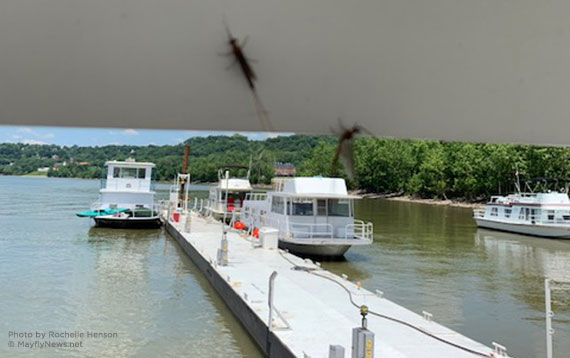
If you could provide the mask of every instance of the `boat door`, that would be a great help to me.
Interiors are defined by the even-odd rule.
[[[316,199],[315,202],[315,211],[314,209],[315,214],[314,219],[315,227],[315,231],[322,233],[329,233],[330,237],[330,227],[326,224],[328,224],[327,199]]]

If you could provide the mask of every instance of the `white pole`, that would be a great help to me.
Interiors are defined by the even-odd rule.
[[[272,271],[274,272],[270,275],[269,282],[268,303],[269,307],[268,328],[268,329],[270,333],[273,329],[273,314],[274,286],[274,281],[277,275],[277,271]]]
[[[552,319],[553,313],[551,310],[551,296],[550,283],[550,279],[546,278],[545,281],[545,295],[546,317],[546,340],[547,358],[553,358],[552,343],[552,338],[554,331],[552,328]]]

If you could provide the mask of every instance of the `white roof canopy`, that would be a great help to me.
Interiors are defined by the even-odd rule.
[[[222,19],[224,15],[236,38],[250,37],[244,52],[257,61],[253,66],[258,78],[258,92],[269,113],[274,131],[331,134],[340,117],[346,127],[358,123],[376,135],[450,140],[568,144],[570,129],[570,21],[570,1],[546,2],[523,0],[410,0],[364,0],[355,2],[335,0],[297,0],[279,1],[245,0],[235,2],[216,0],[187,1],[115,0],[81,1],[52,0],[48,2],[0,1],[0,124],[250,131],[264,130],[255,113],[252,97],[237,65],[225,70],[234,60],[218,55],[228,50]]]

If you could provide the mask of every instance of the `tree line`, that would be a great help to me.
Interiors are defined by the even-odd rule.
[[[483,200],[493,194],[514,192],[514,174],[517,170],[523,178],[545,177],[570,178],[570,152],[569,148],[504,144],[485,144],[420,140],[406,140],[387,138],[358,138],[353,142],[355,179],[347,181],[350,188],[383,194],[403,194],[426,198],[447,198],[471,200]],[[156,164],[155,175],[158,180],[171,181],[181,169],[185,143],[191,147],[189,164],[193,182],[213,182],[217,180],[217,171],[221,166],[229,164],[243,164],[251,166],[251,179],[253,183],[269,183],[274,175],[275,162],[286,162],[294,164],[298,169],[298,175],[346,176],[340,163],[332,163],[339,142],[336,137],[298,135],[277,137],[264,140],[252,140],[237,134],[232,136],[194,137],[179,145],[147,146],[115,145],[92,147],[45,145],[34,145],[11,143],[0,144],[0,175],[20,175],[34,172],[40,167],[49,167],[48,176],[56,177],[100,178],[105,160],[122,160],[131,157],[138,161],[150,161]]]
[[[386,138],[358,138],[354,144],[354,160],[355,180],[349,183],[352,187],[375,193],[390,194],[394,193],[426,198],[434,198],[474,200],[484,200],[491,195],[510,193],[515,190],[515,175],[517,171],[522,179],[545,177],[564,179],[570,177],[570,148],[504,144],[485,144],[420,140],[406,140]],[[306,175],[322,174],[326,176],[338,172],[344,174],[339,164],[335,169],[332,162],[325,159],[333,157],[337,147],[333,144],[324,142],[317,145],[301,169],[301,174]]]

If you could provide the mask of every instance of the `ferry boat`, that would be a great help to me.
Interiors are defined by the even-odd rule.
[[[105,163],[106,170],[101,181],[101,188],[99,192],[99,199],[91,205],[91,211],[76,213],[78,217],[89,217],[93,219],[97,226],[124,228],[151,228],[160,227],[159,207],[154,202],[155,193],[152,179],[152,170],[156,165],[148,162],[137,162],[130,158],[125,161],[109,161]]]
[[[249,180],[250,174],[249,167],[244,165],[229,165],[222,168],[218,171],[218,183],[210,189],[208,198],[205,209],[210,214],[217,219],[221,219],[225,216],[228,220],[232,216],[238,214],[241,209],[247,194],[252,192],[253,189]],[[245,177],[231,177],[228,168],[247,169],[247,173]]]
[[[250,193],[246,197],[243,207],[241,219],[245,226],[252,232],[255,228],[270,227],[278,230],[279,247],[301,255],[313,256],[342,257],[351,246],[372,244],[373,238],[373,224],[354,219],[354,200],[361,197],[348,194],[344,179],[338,178],[308,177],[296,177],[294,178],[280,178],[274,181],[273,190],[266,193]]]
[[[541,193],[518,193],[505,196],[492,196],[484,210],[474,210],[474,218],[478,227],[549,238],[570,239],[570,201],[566,192],[550,191]]]

